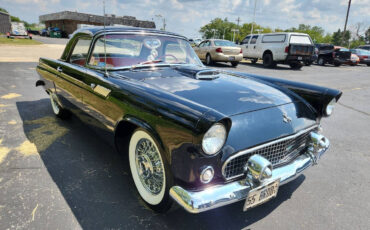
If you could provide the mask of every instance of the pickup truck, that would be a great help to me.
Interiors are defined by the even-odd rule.
[[[276,64],[287,64],[294,69],[299,69],[304,65],[302,64],[308,62],[311,60],[314,49],[312,41],[309,35],[302,33],[270,33],[266,34],[252,34],[245,37],[239,44],[243,51],[243,57],[247,59],[251,59],[252,63],[256,63],[261,58],[265,67],[272,68],[276,66]]]
[[[343,64],[350,63],[351,61],[351,52],[347,49],[346,48],[332,45],[332,44],[319,43],[314,45],[318,48],[318,57],[317,61],[318,65],[324,66],[326,64],[332,64],[336,66],[339,66]]]

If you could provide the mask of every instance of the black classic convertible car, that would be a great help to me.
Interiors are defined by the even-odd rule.
[[[321,134],[320,120],[331,115],[334,105],[341,96],[341,91],[302,83],[248,74],[205,68],[185,37],[172,33],[150,29],[117,27],[92,27],[75,31],[59,60],[41,58],[36,70],[41,78],[36,82],[36,86],[43,86],[50,98],[53,111],[59,118],[67,118],[71,113],[88,115],[90,124],[105,138],[117,148],[118,152],[126,156],[134,183],[141,198],[155,211],[162,212],[168,210],[174,201],[191,213],[197,213],[244,200],[244,211],[277,196],[279,186],[294,179],[306,169],[317,163],[320,157],[329,148],[329,140]]]

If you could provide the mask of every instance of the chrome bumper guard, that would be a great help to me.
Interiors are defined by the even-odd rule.
[[[261,186],[261,184],[257,184],[246,177],[247,178],[241,180],[222,185],[213,186],[201,191],[188,191],[179,186],[173,186],[170,190],[170,196],[181,206],[187,211],[191,213],[199,213],[223,206],[240,201],[241,200],[246,199],[250,190]],[[286,184],[296,178],[305,170],[311,166],[317,164],[319,159],[326,151],[328,149],[330,144],[328,139],[321,135],[313,132],[311,132],[311,137],[312,143],[306,152],[299,156],[289,164],[273,169],[271,177],[268,180],[264,181],[262,185],[278,179],[280,179],[280,185]]]

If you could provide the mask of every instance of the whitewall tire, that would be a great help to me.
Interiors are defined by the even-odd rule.
[[[141,198],[153,209],[160,212],[165,211],[169,208],[173,201],[169,197],[169,189],[172,183],[170,179],[171,175],[167,169],[168,167],[161,150],[152,136],[148,134],[148,132],[140,128],[135,130],[130,140],[129,147],[129,162],[131,173],[134,183]]]
[[[52,109],[55,115],[60,118],[63,119],[69,118],[70,114],[68,111],[61,107],[57,97],[54,93],[50,93],[50,98]]]

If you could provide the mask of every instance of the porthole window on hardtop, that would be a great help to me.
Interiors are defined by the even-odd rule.
[[[91,38],[86,37],[82,37],[80,38],[79,38],[74,47],[71,55],[69,59],[69,61],[70,63],[79,65],[84,66],[86,62],[86,60],[90,45],[91,41]]]
[[[285,42],[286,36],[285,34],[278,34],[276,35],[264,35],[262,39],[262,42],[265,43],[281,43]]]

